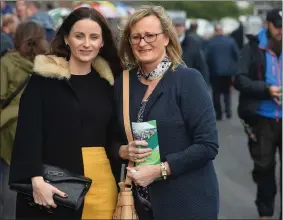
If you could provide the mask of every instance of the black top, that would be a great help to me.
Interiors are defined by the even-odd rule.
[[[70,81],[71,85],[73,88],[80,101],[79,104],[80,109],[81,125],[81,130],[79,139],[80,147],[101,146],[106,146],[107,134],[106,130],[112,115],[112,104],[110,101],[111,97],[109,91],[109,84],[103,82],[101,78],[97,72],[93,68],[92,71],[86,75],[72,75]]]
[[[201,73],[207,84],[208,86],[209,84],[209,74],[207,65],[205,59],[204,55],[201,48],[199,44],[191,35],[187,34],[186,35],[184,40],[181,44],[182,50],[182,58],[186,65],[190,68],[194,68],[198,70]]]

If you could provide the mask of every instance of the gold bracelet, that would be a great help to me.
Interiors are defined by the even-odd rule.
[[[161,173],[164,180],[168,179],[167,178],[167,170],[164,162],[161,162],[160,166],[161,168]]]

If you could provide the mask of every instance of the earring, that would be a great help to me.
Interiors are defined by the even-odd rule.
[[[70,51],[70,47],[66,42],[65,46],[68,51]]]
[[[66,43],[65,45],[67,52],[66,60],[69,60],[70,58],[71,53],[70,50],[70,46]]]

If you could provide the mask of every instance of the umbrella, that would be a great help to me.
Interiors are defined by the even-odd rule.
[[[48,13],[51,17],[53,20],[57,29],[58,26],[60,26],[64,19],[65,18],[70,14],[72,10],[68,8],[54,8],[56,9],[49,10]]]
[[[121,3],[116,3],[116,5],[115,5],[118,12],[121,17],[124,17],[128,15],[128,10],[127,6]]]
[[[109,18],[114,18],[119,17],[119,14],[115,6],[111,3],[107,1],[101,1],[93,2],[85,1],[87,2],[82,2],[76,5],[75,8],[76,9],[80,7],[84,7],[93,8],[100,12],[104,17]]]
[[[121,17],[123,17],[133,14],[135,11],[135,9],[126,5],[122,3],[116,3],[116,5],[115,5],[117,10],[119,13]]]
[[[99,9],[98,10],[107,18],[115,18],[120,17],[117,9],[116,8],[111,2],[107,1],[98,1],[99,5]]]
[[[235,30],[238,28],[239,28],[240,24],[236,19],[228,17],[227,17],[220,19],[220,24],[222,25],[224,34],[230,34]]]

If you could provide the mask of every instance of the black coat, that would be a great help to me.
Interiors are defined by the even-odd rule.
[[[156,220],[191,219],[217,219],[219,198],[218,191],[218,184],[212,160],[213,161],[218,152],[218,137],[216,127],[216,123],[213,105],[210,97],[208,88],[199,72],[181,65],[173,72],[171,69],[167,71],[151,95],[146,106],[144,114],[144,121],[156,120],[158,129],[159,143],[160,152],[162,161],[168,161],[172,174],[167,180],[155,182],[149,186],[149,191],[154,215]],[[130,71],[130,120],[133,122],[137,121],[137,116],[142,99],[148,87],[142,83],[136,78],[136,69]],[[120,132],[125,145],[127,142],[123,125],[122,100],[122,78],[118,78],[115,84],[115,95]]]
[[[185,37],[185,38],[181,44],[182,50],[182,58],[185,63],[187,67],[197,69],[202,75],[205,80],[208,86],[209,84],[209,74],[208,69],[203,51],[199,42],[187,33]]]
[[[235,88],[240,91],[238,111],[239,117],[244,120],[251,125],[257,122],[257,111],[259,104],[262,100],[271,98],[269,90],[269,85],[265,81],[265,76],[266,62],[265,51],[258,47],[258,41],[256,36],[249,35],[248,37],[250,41],[247,45],[245,45],[240,54],[240,59],[238,63],[237,74],[235,78]]]
[[[89,100],[90,103],[95,103],[90,105],[93,110],[93,115],[82,115],[81,106],[81,99],[73,89],[69,79],[68,64],[63,58],[42,56],[36,57],[34,68],[36,72],[31,78],[21,98],[18,123],[12,157],[10,175],[10,182],[30,182],[32,177],[37,176],[42,176],[42,164],[49,164],[64,168],[72,172],[80,175],[84,175],[84,171],[81,147],[83,147],[81,141],[86,128],[83,124],[90,119],[93,125],[92,130],[95,141],[95,146],[108,146],[107,142],[111,137],[111,122],[113,114],[113,88],[110,84],[114,82],[113,76],[109,66],[101,65],[100,59],[96,59],[93,72],[95,85],[91,92],[93,99]],[[28,205],[27,201],[18,194],[16,217],[28,219],[35,218],[40,219],[45,218],[62,219],[66,218],[68,219],[73,218],[80,219],[83,207],[77,212],[58,206],[54,214],[49,215],[37,208],[32,207]],[[98,75],[97,71],[104,69]],[[104,78],[108,79],[108,83]]]

